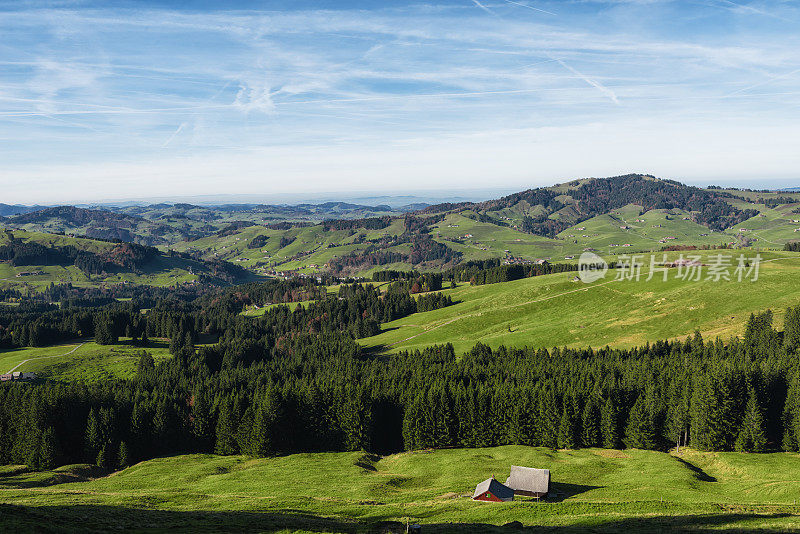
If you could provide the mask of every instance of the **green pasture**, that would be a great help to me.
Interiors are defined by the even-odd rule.
[[[77,341],[70,343],[46,347],[30,347],[0,351],[0,372],[5,373],[11,370],[26,372],[34,372],[41,378],[63,380],[100,380],[112,378],[134,378],[140,351],[145,350],[151,354],[157,363],[171,357],[168,350],[168,343],[163,340],[150,340],[148,346],[144,348],[132,345],[129,339],[122,339],[118,345],[99,345],[91,341]]]
[[[751,312],[772,308],[779,322],[786,307],[800,304],[797,281],[800,276],[800,254],[781,252],[760,252],[763,259],[757,281],[707,281],[708,265],[717,253],[733,255],[732,275],[740,253],[752,258],[756,251],[723,250],[699,252],[704,265],[700,282],[676,279],[678,269],[668,269],[666,283],[660,271],[648,281],[649,253],[640,280],[614,280],[619,271],[610,270],[605,279],[589,284],[574,280],[576,273],[564,273],[480,286],[461,284],[457,288],[443,290],[458,303],[446,308],[416,314],[384,324],[382,334],[358,341],[376,351],[392,351],[421,348],[438,343],[453,343],[458,352],[467,350],[479,342],[494,346],[572,347],[603,346],[631,347],[662,339],[679,338],[698,330],[708,337],[740,335]],[[670,253],[668,259],[675,259],[679,253]]]
[[[420,523],[424,532],[661,532],[674,529],[740,531],[800,531],[797,483],[800,478],[800,455],[794,454],[703,453],[685,449],[678,453],[632,450],[588,449],[573,451],[511,446],[490,448],[407,452],[380,458],[360,452],[300,454],[264,459],[235,456],[192,455],[160,458],[143,462],[110,476],[93,479],[88,466],[68,466],[55,473],[30,473],[20,466],[0,469],[0,494],[4,525],[15,530],[40,528],[43,522],[60,532],[127,530],[139,532],[377,532],[381,521]],[[477,482],[493,476],[504,482],[512,464],[550,469],[552,494],[541,503],[524,497],[505,503],[484,503],[469,499]],[[522,528],[501,527],[510,521],[520,521]],[[60,482],[69,475],[75,482]]]

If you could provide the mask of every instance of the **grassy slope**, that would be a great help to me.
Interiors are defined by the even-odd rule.
[[[775,309],[777,320],[786,307],[800,304],[796,281],[800,275],[800,256],[792,253],[762,252],[764,262],[757,282],[692,282],[675,279],[675,270],[670,271],[668,281],[664,282],[658,275],[648,283],[644,275],[640,281],[613,281],[614,271],[610,271],[606,280],[587,285],[572,281],[575,273],[565,273],[481,286],[462,285],[458,288],[445,290],[458,304],[442,309],[417,314],[385,324],[383,334],[359,341],[367,346],[393,350],[421,348],[436,343],[452,342],[458,351],[467,350],[479,341],[495,347],[500,345],[549,347],[558,346],[634,346],[661,339],[679,337],[699,329],[707,337],[739,335],[750,312],[770,308]],[[741,251],[721,251],[737,255]]]
[[[49,477],[41,474],[21,475],[19,469],[0,474],[0,493],[6,525],[33,526],[46,517],[49,524],[80,530],[134,529],[160,533],[176,527],[193,531],[332,532],[365,532],[368,524],[386,519],[424,523],[426,532],[480,532],[516,519],[529,527],[560,527],[568,531],[662,531],[671,527],[698,528],[707,527],[800,530],[800,509],[796,504],[796,482],[800,476],[800,457],[796,454],[700,453],[685,449],[680,455],[638,450],[604,450],[554,451],[517,445],[483,449],[461,449],[402,453],[379,459],[356,453],[299,454],[271,459],[193,455],[150,460],[103,479],[46,486]],[[513,463],[551,469],[552,497],[546,502],[533,502],[524,498],[508,503],[478,503],[468,499],[476,483],[493,475],[503,481]]]
[[[41,378],[64,380],[101,380],[109,378],[131,378],[135,375],[139,350],[145,350],[151,354],[157,362],[171,357],[168,351],[168,345],[165,341],[152,340],[146,350],[131,345],[123,339],[120,344],[104,346],[91,342],[79,342],[40,348],[28,348],[0,351],[0,373],[5,373],[16,367],[15,371],[34,372]],[[24,360],[31,360],[18,366]]]
[[[659,250],[665,246],[678,245],[718,245],[731,242],[732,236],[719,232],[712,232],[706,227],[685,219],[690,213],[679,210],[652,210],[640,215],[640,207],[631,205],[590,219],[577,224],[560,233],[558,237],[566,241],[565,251],[578,254],[586,248],[593,248],[604,254],[616,254],[637,251]]]
[[[27,266],[15,267],[7,263],[0,263],[0,286],[19,288],[23,284],[37,289],[47,286],[52,282],[59,283],[69,282],[78,287],[92,287],[104,284],[127,283],[157,286],[167,286],[196,280],[196,276],[190,273],[190,269],[198,270],[202,264],[189,260],[162,256],[156,258],[147,265],[141,273],[123,272],[104,276],[87,274],[74,266]],[[63,246],[72,245],[83,250],[97,253],[113,248],[115,244],[101,241],[42,233],[14,230],[14,236],[27,242],[34,242],[46,245]],[[18,272],[43,271],[43,275],[16,277]],[[4,232],[0,232],[0,245],[7,244],[9,240]]]
[[[286,231],[274,230],[259,226],[250,227],[231,235],[222,237],[214,236],[177,244],[173,248],[180,251],[193,250],[200,251],[205,259],[223,259],[240,264],[244,267],[251,267],[259,263],[267,264],[281,270],[295,269],[308,270],[318,270],[313,268],[307,269],[309,265],[321,266],[334,257],[365,249],[369,244],[353,244],[354,236],[350,236],[348,231],[324,231],[321,225],[303,228],[294,228]],[[369,237],[395,233],[400,220],[391,226],[381,231],[361,231]],[[265,235],[270,239],[263,247],[251,249],[246,246],[258,235]],[[281,237],[294,238],[293,242],[280,248]]]
[[[449,215],[440,223],[432,227],[432,235],[453,248],[462,252],[464,260],[484,259],[505,256],[507,251],[514,256],[531,259],[548,257],[564,245],[560,241],[524,233],[513,228],[478,222],[459,213],[454,213]],[[450,239],[459,239],[463,242],[460,246],[448,241]]]
[[[791,212],[800,206],[800,204],[792,204],[782,205],[775,208],[767,208],[762,205],[740,203],[736,206],[746,209],[760,209],[760,214],[728,230],[730,234],[742,233],[747,237],[754,239],[756,246],[781,248],[786,242],[800,240],[800,230],[794,231],[800,228],[800,214]]]

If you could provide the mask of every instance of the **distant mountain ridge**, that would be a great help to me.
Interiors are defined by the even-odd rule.
[[[0,217],[5,217],[22,214],[38,211],[45,208],[45,206],[33,205],[35,206],[15,205],[11,205],[0,203]]]
[[[424,203],[393,209],[387,204],[373,206],[341,201],[291,205],[237,204],[215,206],[168,202],[97,209],[68,206],[46,208],[8,218],[2,225],[32,231],[69,234],[155,246],[168,246],[189,251],[207,259],[226,259],[257,267],[279,263],[291,265],[340,266],[342,271],[359,272],[369,266],[406,265],[430,269],[474,259],[499,258],[510,259],[549,257],[557,247],[563,256],[570,256],[584,248],[592,248],[586,235],[567,235],[567,229],[600,216],[610,218],[602,235],[612,233],[624,246],[630,221],[638,223],[649,241],[676,240],[673,234],[658,235],[657,228],[675,227],[671,224],[649,225],[646,232],[638,217],[649,211],[662,211],[660,217],[678,217],[689,226],[676,231],[702,238],[731,228],[755,216],[762,209],[792,202],[783,195],[745,190],[695,187],[645,174],[629,174],[606,178],[585,178],[547,187],[533,188],[481,202],[449,202],[429,206]],[[727,239],[734,242],[753,242],[746,229]],[[626,221],[611,212],[626,209]],[[718,236],[704,240],[717,244],[726,237]]]
[[[135,216],[104,210],[96,210],[67,206],[56,206],[11,217],[5,223],[22,229],[55,233],[74,233],[85,237],[109,240],[117,240],[148,245],[164,244],[174,239],[186,239],[187,235],[179,229]]]

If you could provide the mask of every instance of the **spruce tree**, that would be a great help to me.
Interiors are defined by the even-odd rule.
[[[119,448],[119,452],[117,460],[118,468],[121,469],[128,467],[130,464],[130,454],[126,441],[121,441]]]
[[[800,397],[800,378],[796,377],[791,383],[787,392],[782,418],[783,429],[782,446],[783,450],[792,452],[800,450],[800,431]]]
[[[210,449],[214,435],[214,430],[211,422],[210,407],[205,395],[198,391],[191,396],[193,401],[190,414],[191,420],[191,429],[194,436],[201,451],[205,452]]]
[[[268,410],[262,402],[256,409],[253,424],[250,443],[251,447],[248,453],[254,456],[263,457],[267,456],[275,452],[271,437],[271,431]]]
[[[564,449],[575,449],[578,445],[577,432],[578,428],[576,415],[574,412],[573,403],[565,399],[564,407],[559,427],[558,438],[558,447]]]
[[[116,344],[118,341],[118,337],[114,331],[114,326],[110,317],[105,314],[101,315],[98,315],[95,320],[94,331],[95,343],[102,345]]]
[[[109,443],[104,443],[100,448],[95,460],[95,464],[100,467],[106,469],[112,469],[112,457]]]
[[[94,462],[103,443],[103,438],[100,419],[97,411],[92,407],[89,412],[86,425],[85,440],[86,459],[90,462]]]
[[[795,353],[800,347],[800,307],[795,307],[793,308],[788,308],[784,320],[784,326],[783,343],[789,353]]]
[[[761,452],[765,450],[767,441],[765,434],[764,419],[754,390],[751,388],[740,430],[735,443],[735,450],[742,452]]]
[[[613,397],[609,396],[606,400],[601,411],[601,420],[602,446],[605,448],[619,448],[618,413]]]
[[[537,410],[538,414],[537,419],[539,423],[537,426],[537,441],[540,446],[555,448],[558,446],[558,436],[562,414],[560,411],[555,395],[550,387],[543,387],[537,401]]]
[[[141,401],[134,404],[131,414],[130,426],[131,448],[129,451],[129,457],[131,461],[143,458],[149,457],[151,448],[151,432],[152,418]]]
[[[644,395],[639,395],[631,410],[625,432],[625,436],[624,440],[626,447],[630,448],[649,449],[654,449],[656,445],[656,439],[654,426],[652,416],[648,408]]]
[[[582,427],[581,441],[583,447],[596,447],[601,444],[600,433],[600,412],[595,401],[592,399],[587,401],[582,414],[582,420],[581,429]]]
[[[137,365],[137,373],[140,377],[149,372],[155,369],[155,364],[154,360],[152,356],[149,352],[142,350],[138,351],[139,359]]]
[[[712,370],[697,378],[694,387],[692,399],[691,427],[693,447],[703,450],[732,450],[737,433],[736,428],[737,418],[735,402],[736,394],[732,387],[734,380],[730,373],[723,368]]]
[[[53,427],[47,427],[41,436],[39,455],[39,467],[45,469],[50,469],[54,468],[59,454],[56,436]]]
[[[216,436],[215,453],[225,455],[237,454],[236,433],[236,423],[234,419],[231,402],[226,400],[221,403],[218,418],[216,429]]]

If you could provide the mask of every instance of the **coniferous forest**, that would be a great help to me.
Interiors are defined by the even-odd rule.
[[[67,339],[93,337],[99,343],[113,344],[124,335],[141,347],[136,379],[97,382],[10,382],[0,386],[0,463],[46,467],[86,461],[111,469],[165,454],[198,452],[263,456],[304,451],[366,450],[381,453],[436,447],[470,447],[521,444],[558,448],[623,447],[663,450],[679,444],[712,451],[745,451],[798,450],[800,446],[800,380],[797,373],[800,344],[800,308],[789,309],[782,330],[775,327],[771,311],[750,316],[743,339],[705,341],[698,333],[684,341],[665,341],[632,349],[567,349],[493,348],[479,343],[465,354],[457,354],[449,344],[390,355],[367,352],[357,340],[378,333],[381,324],[413,313],[452,305],[450,298],[438,292],[413,294],[442,284],[441,278],[410,275],[390,284],[383,295],[371,285],[344,285],[336,295],[325,296],[310,282],[274,282],[178,296],[139,295],[126,302],[84,302],[52,309],[10,308],[0,315],[0,342],[6,347],[43,346]],[[288,302],[309,296],[324,297],[306,306],[271,305],[259,318],[240,315],[246,302]],[[149,339],[168,337],[173,358],[156,366],[148,350]]]

